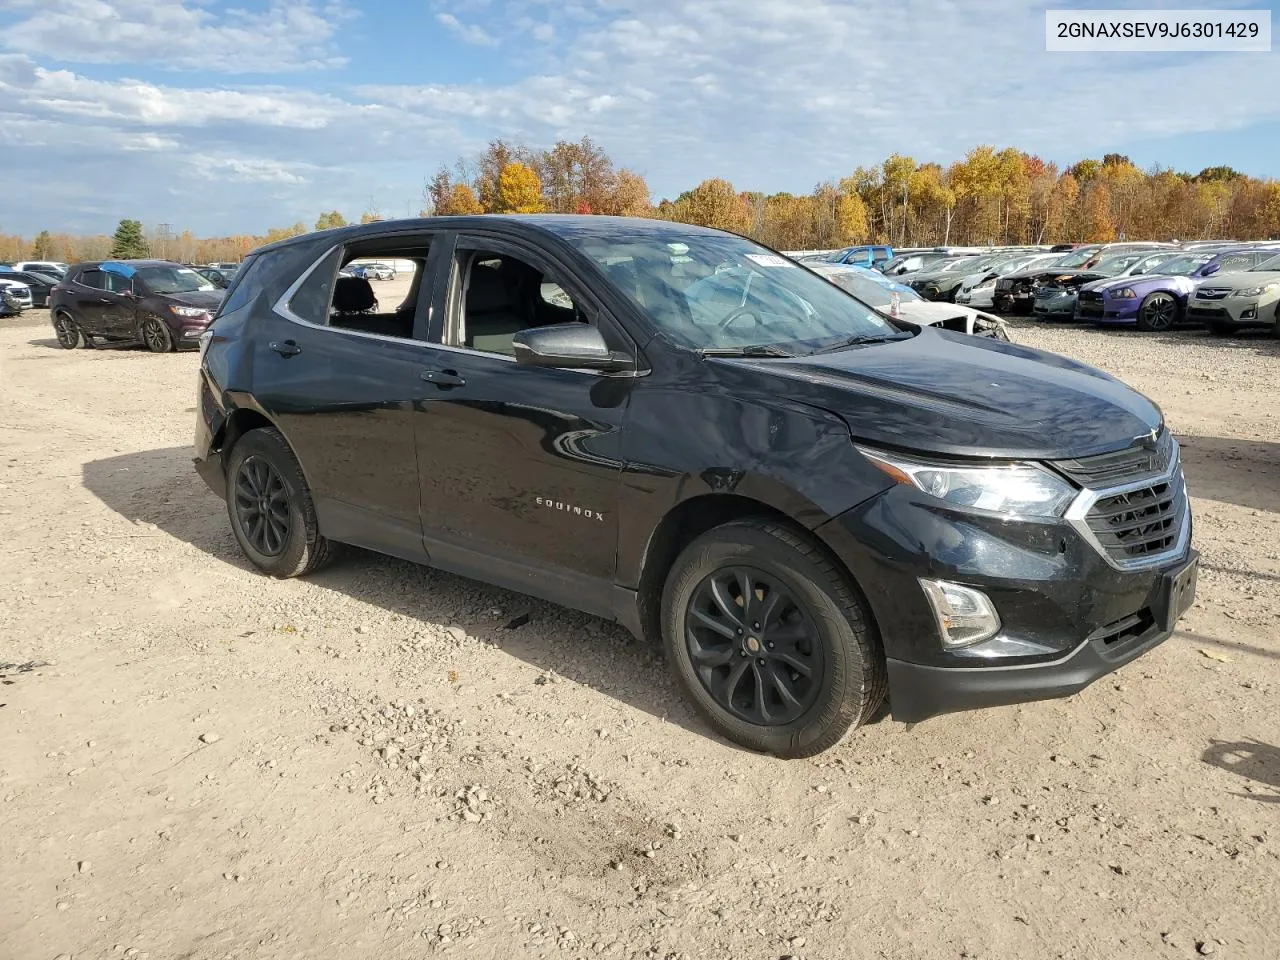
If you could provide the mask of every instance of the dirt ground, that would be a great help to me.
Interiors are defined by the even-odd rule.
[[[912,728],[882,718],[815,760],[785,762],[744,753],[710,734],[684,705],[657,656],[613,625],[450,575],[361,552],[309,580],[274,582],[251,571],[232,541],[223,507],[190,469],[196,355],[156,356],[134,349],[59,351],[42,310],[0,326],[0,959],[75,958],[559,957],[712,958],[1258,958],[1280,957],[1280,342],[1263,335],[1220,342],[1196,330],[1162,337],[1019,325],[1014,338],[1097,363],[1156,398],[1182,440],[1203,560],[1199,600],[1171,641],[1072,699],[936,718]]]

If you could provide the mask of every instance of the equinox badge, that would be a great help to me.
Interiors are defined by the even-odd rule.
[[[564,512],[603,522],[604,518],[602,513],[575,505],[540,496],[536,498],[536,503],[547,508]]]

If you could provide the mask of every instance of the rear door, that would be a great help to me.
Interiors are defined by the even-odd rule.
[[[422,251],[420,265],[408,287],[411,309],[397,312],[393,289],[378,291],[388,302],[341,304],[347,287],[339,287],[338,270],[350,254],[340,243],[323,252],[258,323],[254,360],[254,395],[264,411],[281,430],[297,456],[311,488],[321,529],[331,538],[410,559],[424,560],[412,412],[427,386],[420,377],[428,350],[425,340],[430,303],[435,235],[425,232],[399,238]]]
[[[105,336],[107,328],[107,317],[112,300],[108,294],[106,273],[97,268],[85,268],[69,285],[70,309],[76,321],[85,333],[98,336]]]

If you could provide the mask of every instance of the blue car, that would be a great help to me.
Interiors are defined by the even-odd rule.
[[[891,246],[883,245],[860,245],[845,248],[835,252],[822,259],[820,262],[859,266],[870,268],[878,266],[894,258],[894,251]]]

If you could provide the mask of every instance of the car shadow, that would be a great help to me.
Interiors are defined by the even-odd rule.
[[[333,564],[307,578],[311,584],[397,614],[411,621],[461,626],[473,637],[497,647],[536,668],[593,688],[660,719],[736,748],[712,732],[694,713],[671,678],[656,644],[638,641],[618,624],[453,574],[356,548],[345,548]],[[215,560],[252,572],[231,533],[224,505],[193,472],[190,448],[175,447],[125,454],[86,463],[82,468],[84,487],[118,514],[136,523],[150,525],[201,550]]]
[[[1264,803],[1280,804],[1280,748],[1255,740],[1232,742],[1213,740],[1201,756],[1203,762],[1266,787],[1269,793],[1247,792],[1234,795]]]
[[[1280,512],[1280,443],[1233,438],[1178,434],[1187,487],[1193,498],[1205,498],[1259,510]]]

